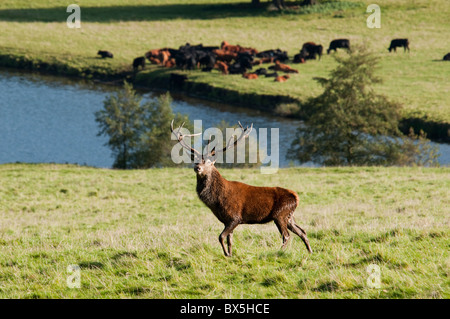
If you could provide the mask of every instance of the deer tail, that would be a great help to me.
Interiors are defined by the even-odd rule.
[[[295,197],[296,203],[296,207],[298,207],[299,203],[299,197],[297,193],[293,191],[290,190],[290,193]]]

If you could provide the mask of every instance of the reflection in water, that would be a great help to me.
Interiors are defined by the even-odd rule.
[[[2,93],[0,101],[0,163],[23,162],[35,162],[75,163],[98,167],[112,167],[113,159],[110,149],[105,144],[107,140],[105,136],[97,136],[98,130],[94,112],[102,108],[105,97],[113,91],[114,87],[96,84],[90,82],[1,70],[0,75],[0,92]],[[215,126],[223,120],[234,126],[239,120],[244,126],[253,123],[256,132],[261,128],[279,128],[280,167],[290,166],[286,156],[297,127],[301,122],[296,120],[274,117],[263,112],[173,95],[174,99],[173,108],[175,112],[188,114],[191,120],[202,120],[203,129]],[[440,163],[446,165],[450,163],[450,145],[442,145]],[[155,93],[142,91],[144,99],[155,99]]]

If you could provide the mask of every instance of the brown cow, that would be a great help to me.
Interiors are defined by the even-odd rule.
[[[230,62],[233,60],[237,59],[238,55],[238,54],[234,52],[221,49],[217,49],[213,50],[213,52],[216,56],[216,59],[220,61],[229,62]]]
[[[228,70],[228,66],[225,62],[221,61],[217,61],[214,66],[214,68],[215,68],[221,71],[223,75],[224,74],[228,74],[229,73]]]
[[[280,76],[276,77],[274,81],[277,82],[285,82],[291,77],[288,75],[282,75],[284,76]]]
[[[170,57],[170,52],[166,49],[155,49],[148,51],[145,55],[145,57],[153,64],[160,64],[165,65],[169,59]]]
[[[276,71],[281,71],[287,73],[299,73],[298,70],[294,69],[287,65],[281,63],[277,60],[276,62],[275,60],[275,64],[273,68]]]
[[[164,67],[170,68],[175,67],[176,63],[176,62],[175,58],[170,58],[164,65]]]
[[[160,60],[154,57],[149,57],[148,60],[153,64],[160,64],[161,62]]]
[[[258,79],[258,75],[254,73],[244,73],[243,76],[244,78],[249,79]]]
[[[230,45],[227,41],[223,41],[221,44],[221,49],[225,51],[231,51],[229,52],[239,53],[240,51],[240,46],[236,45]]]
[[[232,52],[237,53],[248,53],[252,55],[254,55],[258,53],[259,52],[255,49],[250,47],[243,47],[239,45],[230,45],[227,41],[223,41],[221,44],[221,49],[223,50]]]

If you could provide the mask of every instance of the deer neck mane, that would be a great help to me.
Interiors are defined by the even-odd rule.
[[[215,167],[213,167],[210,174],[204,175],[206,176],[201,176],[197,175],[197,193],[200,199],[208,206],[213,206],[217,205],[220,201],[221,193],[222,195],[226,181],[221,175]]]

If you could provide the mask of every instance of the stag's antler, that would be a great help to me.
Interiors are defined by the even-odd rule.
[[[216,151],[214,148],[211,153],[208,152],[208,157],[215,157],[218,153],[222,153],[232,147],[235,147],[239,141],[248,137],[251,132],[253,128],[253,123],[252,123],[250,128],[247,126],[245,130],[242,125],[238,120],[238,123],[242,131],[240,136],[235,140],[233,144],[231,144],[231,143],[234,138],[234,136],[231,137],[226,146],[226,147],[221,150]]]
[[[215,147],[211,152],[209,149],[211,140],[211,136],[210,136],[207,150],[207,154],[204,158],[211,158],[215,157],[218,153],[222,153],[231,148],[236,146],[239,141],[248,137],[251,132],[253,128],[253,124],[252,123],[250,129],[247,125],[246,130],[239,121],[238,123],[242,131],[240,136],[232,143],[231,143],[234,138],[234,136],[231,137],[226,146],[221,150],[216,151]],[[173,125],[174,121],[172,119],[171,126],[171,131],[177,138],[179,142],[183,147],[191,152],[191,154],[200,158],[203,158],[202,154],[197,150],[188,145],[183,141],[184,137],[191,137],[201,135],[202,133],[184,135],[180,133],[181,128],[183,127],[184,123],[179,127],[177,131],[174,131]]]
[[[175,133],[173,126],[174,120],[172,120],[171,125],[171,131],[177,138],[179,142],[183,147],[191,152],[191,155],[197,156],[200,158],[202,158],[202,156],[200,152],[188,145],[183,141],[184,137],[191,137],[200,135],[203,133],[192,134],[184,135],[180,133],[180,131],[184,124],[184,121],[182,124]]]

